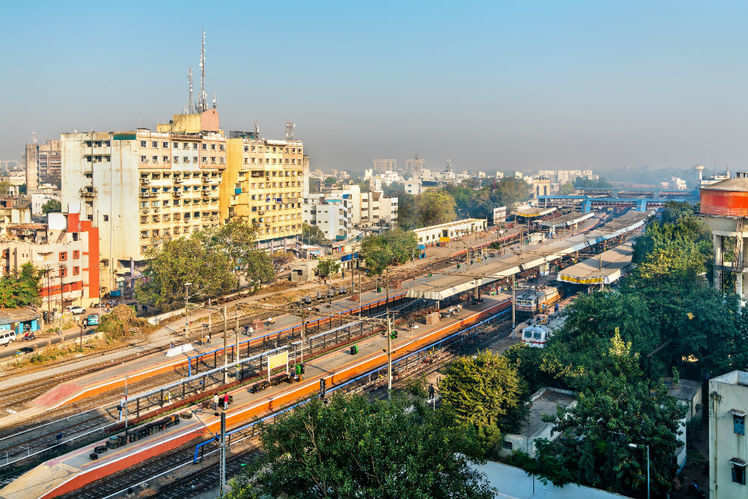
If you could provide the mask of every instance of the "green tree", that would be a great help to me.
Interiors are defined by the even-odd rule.
[[[61,202],[55,199],[50,199],[42,207],[42,211],[44,215],[51,212],[61,212]]]
[[[39,271],[34,268],[32,264],[27,263],[22,266],[20,274],[16,275],[6,275],[0,278],[0,308],[14,308],[32,305],[36,305],[40,302],[39,295],[39,282],[41,275]]]
[[[427,226],[436,225],[452,221],[456,218],[454,198],[446,191],[432,190],[424,192],[416,197],[416,206],[420,221],[420,226]]]
[[[6,195],[9,193],[12,186],[9,181],[0,181],[0,195]]]
[[[361,257],[365,260],[367,269],[374,274],[381,274],[387,268],[392,265],[403,264],[409,260],[414,256],[417,249],[417,238],[414,232],[407,232],[400,229],[396,229],[377,235],[371,235],[364,238],[361,244]]]
[[[491,351],[483,351],[474,356],[459,357],[447,367],[446,376],[441,380],[440,393],[444,407],[455,415],[456,420],[461,424],[474,428],[484,449],[489,451],[498,443],[502,431],[516,430],[525,414],[523,400],[524,395],[518,373],[506,357]]]
[[[315,225],[311,225],[303,222],[302,227],[302,239],[303,243],[307,244],[318,245],[324,245],[329,243],[322,230]]]
[[[145,281],[136,287],[136,298],[141,303],[147,304],[160,310],[167,310],[176,308],[184,303],[185,291],[185,283],[191,282],[190,294],[200,299],[218,296],[229,292],[236,288],[237,282],[231,256],[226,253],[213,250],[204,244],[202,235],[195,234],[189,238],[180,238],[167,241],[159,248],[151,252],[144,273]]]
[[[244,475],[232,486],[231,499],[263,497],[322,498],[493,498],[492,491],[481,475],[471,469],[464,451],[467,445],[461,433],[452,429],[449,420],[442,411],[433,411],[422,403],[397,399],[392,402],[371,401],[363,396],[333,396],[328,406],[316,399],[298,408],[288,416],[262,429],[262,452],[258,460],[251,464]]]
[[[403,192],[403,193],[398,194],[398,226],[404,230],[411,230],[420,227],[420,218],[418,214],[418,210],[416,204],[416,196],[409,194]]]
[[[564,195],[570,195],[575,193],[576,191],[575,187],[574,187],[573,183],[567,182],[569,183],[562,184],[559,189],[559,194]]]
[[[326,279],[336,274],[340,271],[341,265],[339,261],[333,258],[328,258],[319,260],[317,268],[318,273],[321,279]]]
[[[629,447],[629,443],[648,444],[650,448],[652,493],[654,497],[663,497],[671,489],[676,470],[675,453],[681,444],[677,439],[680,419],[685,411],[666,391],[663,385],[640,379],[634,381],[606,372],[598,376],[594,387],[578,395],[576,406],[566,411],[560,410],[554,421],[554,431],[561,434],[554,440],[536,442],[537,460],[532,471],[557,485],[573,482],[620,493],[630,496],[641,496],[646,485],[646,461],[644,450]]]
[[[324,178],[324,183],[326,187],[331,187],[336,184],[337,180],[336,177],[331,176]]]
[[[265,252],[256,248],[256,232],[255,227],[243,220],[238,219],[230,221],[216,228],[199,232],[197,236],[203,243],[207,252],[228,256],[232,267],[238,276],[246,282],[256,287],[260,284],[272,281],[275,275],[271,257]]]

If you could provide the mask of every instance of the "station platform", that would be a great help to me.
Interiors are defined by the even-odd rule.
[[[407,295],[411,298],[423,298],[433,300],[443,300],[460,293],[468,291],[482,285],[491,283],[550,263],[563,257],[604,241],[633,231],[643,226],[649,214],[631,211],[621,216],[608,221],[602,225],[587,232],[555,239],[551,239],[535,245],[522,248],[518,253],[486,258],[472,264],[461,265],[459,269],[453,268],[444,272],[435,272],[430,276],[419,278],[404,284],[407,289]],[[594,224],[596,219],[589,219],[587,223]]]
[[[44,463],[18,478],[0,491],[0,497],[8,499],[23,499],[33,497],[50,498],[72,492],[94,481],[126,469],[149,458],[177,448],[189,442],[213,437],[219,431],[220,415],[217,411],[201,409],[193,406],[190,418],[182,418],[179,423],[119,448],[106,451],[96,460],[89,459],[96,446],[105,445],[105,441],[100,441]],[[251,393],[246,386],[232,391],[233,403],[227,413],[227,428],[231,429],[319,393],[320,379],[324,378],[329,389],[386,364],[386,337],[377,335],[358,342],[358,354],[351,354],[349,349],[339,349],[307,362],[303,381],[272,386],[261,392]],[[486,297],[481,303],[466,306],[453,317],[445,318],[430,326],[419,324],[419,328],[399,329],[397,338],[393,340],[393,359],[397,359],[494,315],[510,308],[512,303],[507,295]]]
[[[631,264],[633,255],[633,245],[630,241],[624,244],[595,256],[562,270],[558,275],[557,280],[563,282],[575,284],[590,285],[611,284],[617,281],[622,275],[623,270]]]
[[[201,345],[193,344],[194,350],[168,358],[163,352],[145,356],[129,363],[108,368],[83,376],[73,381],[59,384],[28,403],[28,407],[15,413],[0,418],[0,428],[20,423],[29,418],[37,416],[49,410],[116,390],[123,390],[126,383],[133,384],[161,374],[182,370],[187,376],[188,364],[195,365],[200,356],[223,355],[223,335],[213,334],[210,343]],[[329,302],[312,305],[310,313],[306,319],[308,332],[344,321],[344,317],[355,316],[361,308],[364,312],[384,305],[386,300],[385,292],[367,291],[354,299],[350,297],[333,299]],[[257,324],[251,337],[241,336],[239,340],[241,348],[245,348],[248,343],[253,346],[273,341],[290,333],[298,332],[301,327],[301,317],[289,313],[273,316],[273,324]],[[391,289],[389,295],[390,303],[396,303],[405,298],[405,291],[401,289]],[[234,347],[234,334],[230,332],[227,350]],[[233,321],[228,321],[229,330],[233,330]]]

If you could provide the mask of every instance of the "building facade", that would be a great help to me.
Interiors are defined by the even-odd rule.
[[[218,118],[214,109],[195,115],[176,115],[168,125],[158,125],[158,131],[143,129],[121,133],[95,132],[62,134],[62,211],[80,213],[81,220],[90,221],[99,228],[100,239],[102,284],[106,291],[131,287],[136,265],[145,260],[150,250],[155,248],[163,241],[219,225],[219,189],[226,164],[226,139],[218,127]]]
[[[458,238],[473,233],[485,231],[487,228],[487,219],[479,219],[469,218],[432,226],[430,226],[414,230],[419,244],[430,246],[440,243],[445,243],[454,238]]]
[[[748,444],[745,431],[745,422],[748,411],[748,372],[740,371],[733,371],[709,380],[709,498],[714,499],[730,499],[748,497],[748,485],[746,485],[746,464],[748,460]]]
[[[59,188],[61,184],[61,144],[59,139],[55,139],[43,144],[27,144],[25,150],[25,169],[26,181],[28,192],[33,192],[43,184],[53,185]]]
[[[7,228],[13,224],[31,223],[32,219],[32,215],[31,202],[29,198],[16,196],[0,196],[0,237],[6,233]]]
[[[65,306],[73,304],[87,306],[99,300],[100,292],[99,269],[99,237],[98,230],[90,220],[81,220],[78,213],[50,213],[46,224],[32,223],[11,224],[0,243],[0,275],[17,275],[26,263],[30,263],[37,269],[43,272],[40,284],[40,293],[44,312],[62,311]]]
[[[396,225],[398,217],[398,197],[386,198],[382,191],[370,191],[372,192],[361,193],[360,224],[361,227],[369,227],[381,225]]]
[[[228,141],[227,169],[224,174],[224,182],[221,188],[221,220],[240,218],[256,226],[258,244],[260,248],[272,250],[293,247],[302,231],[302,208],[305,186],[305,166],[308,170],[308,160],[303,153],[303,141],[294,139],[282,140],[261,139],[256,132],[232,132]]]

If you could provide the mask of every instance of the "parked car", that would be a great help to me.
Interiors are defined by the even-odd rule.
[[[79,315],[84,313],[85,312],[85,308],[78,306],[74,306],[69,310],[75,315]]]
[[[11,342],[16,340],[16,335],[15,331],[9,330],[0,331],[0,346],[8,346]]]

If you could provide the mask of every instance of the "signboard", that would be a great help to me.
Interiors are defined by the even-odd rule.
[[[503,206],[499,207],[493,209],[493,225],[497,225],[506,221],[507,211],[507,207]]]
[[[288,351],[284,351],[275,355],[268,356],[268,366],[271,370],[277,367],[282,366],[287,364],[288,360]]]

